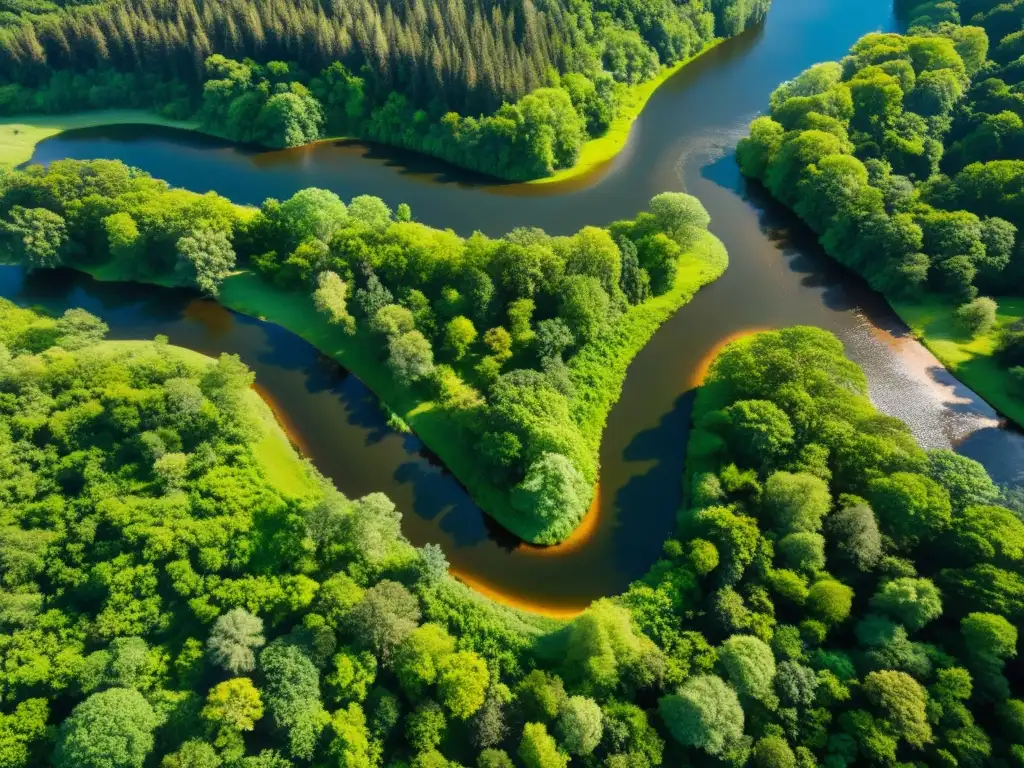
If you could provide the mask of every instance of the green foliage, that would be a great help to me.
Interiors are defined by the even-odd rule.
[[[154,744],[153,732],[158,723],[158,719],[152,708],[138,691],[120,688],[113,688],[94,694],[77,706],[60,727],[52,763],[58,768],[141,768]]]
[[[710,675],[690,677],[675,694],[664,697],[659,701],[659,712],[673,738],[682,745],[700,749],[715,757],[727,757],[743,749],[744,714],[735,692],[720,678]]]
[[[212,662],[233,674],[251,672],[256,666],[255,650],[264,646],[263,621],[242,608],[235,608],[218,618],[214,624],[207,642],[208,651]]]

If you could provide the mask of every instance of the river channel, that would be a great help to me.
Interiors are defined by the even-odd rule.
[[[725,341],[751,330],[810,323],[835,333],[868,375],[872,399],[882,410],[905,420],[925,447],[951,447],[983,463],[998,482],[1013,482],[1024,465],[1024,435],[1007,428],[990,406],[956,380],[915,340],[883,299],[824,255],[811,232],[741,178],[731,152],[776,85],[816,62],[839,58],[862,33],[895,28],[891,0],[777,0],[763,25],[715,48],[659,87],[634,126],[625,150],[603,167],[564,183],[541,185],[496,184],[419,156],[351,142],[327,142],[292,150],[259,153],[191,133],[137,126],[70,131],[40,144],[32,161],[45,163],[62,158],[117,158],[177,185],[200,191],[214,190],[238,202],[256,204],[269,196],[283,198],[308,185],[331,189],[346,199],[359,194],[378,195],[393,207],[407,201],[417,220],[464,234],[477,230],[496,236],[516,226],[539,226],[557,235],[635,215],[655,193],[681,189],[698,196],[712,215],[712,229],[730,250],[728,272],[669,320],[633,362],[602,441],[599,498],[581,530],[563,545],[547,549],[524,545],[490,522],[415,437],[389,431],[372,392],[289,331],[229,311],[190,292],[137,285],[103,284],[71,271],[26,276],[17,268],[0,268],[0,295],[57,310],[80,305],[105,318],[114,338],[146,338],[162,332],[174,343],[212,354],[235,352],[256,371],[258,385],[306,456],[350,497],[382,490],[402,509],[404,532],[414,544],[441,543],[458,578],[503,602],[552,615],[573,615],[596,597],[618,593],[650,567],[671,530],[681,497],[680,485],[693,392],[708,361]]]

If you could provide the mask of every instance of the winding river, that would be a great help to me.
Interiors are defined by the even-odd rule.
[[[358,194],[376,194],[393,206],[408,201],[417,220],[468,234],[476,229],[495,236],[522,224],[561,234],[636,214],[656,192],[683,189],[700,197],[712,216],[712,229],[727,245],[731,262],[725,276],[702,291],[660,329],[631,365],[619,403],[611,411],[601,450],[601,485],[596,504],[581,530],[563,545],[546,549],[523,545],[491,523],[415,438],[388,430],[372,392],[296,336],[279,327],[233,313],[188,291],[98,282],[73,272],[26,276],[16,268],[0,268],[0,295],[55,309],[82,305],[110,323],[113,338],[148,337],[164,332],[175,343],[207,353],[235,352],[256,371],[258,384],[303,452],[350,497],[383,490],[404,513],[403,529],[413,543],[441,542],[455,574],[473,587],[504,602],[553,615],[572,615],[596,597],[618,593],[650,567],[672,527],[681,494],[680,484],[693,391],[707,363],[724,342],[750,330],[808,323],[833,331],[868,374],[872,399],[886,412],[906,420],[925,447],[951,447],[983,462],[998,482],[1011,482],[1024,465],[1024,435],[1006,428],[987,403],[954,379],[909,333],[882,298],[823,254],[811,232],[741,179],[731,151],[776,85],[817,61],[839,58],[865,32],[893,29],[892,0],[776,0],[764,25],[714,49],[661,86],[636,122],[623,153],[586,176],[549,186],[494,184],[424,158],[354,143],[327,142],[294,150],[256,153],[198,135],[144,127],[89,129],[66,133],[40,144],[33,161],[46,163],[60,158],[116,157],[177,185],[201,191],[212,189],[239,202],[258,203],[267,196],[283,198],[308,185],[332,189],[346,199]]]

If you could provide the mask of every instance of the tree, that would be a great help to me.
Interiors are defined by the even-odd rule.
[[[262,691],[266,709],[275,727],[286,736],[290,754],[299,759],[308,760],[312,758],[322,731],[330,719],[323,708],[320,696],[320,685],[319,674],[314,664],[297,646],[278,639],[270,644],[261,652],[259,662],[265,681]]]
[[[282,227],[290,236],[289,251],[308,238],[315,238],[325,243],[329,243],[334,232],[344,226],[348,210],[337,194],[330,191],[309,186],[297,192],[288,200],[280,204],[279,215]]]
[[[942,605],[940,593],[931,580],[922,578],[899,578],[885,583],[871,599],[871,606],[888,614],[912,631],[917,631],[942,614]]]
[[[555,740],[549,735],[545,726],[540,723],[527,723],[524,727],[522,736],[517,753],[526,768],[567,768],[569,761],[569,757],[558,750]]]
[[[1000,494],[998,487],[994,484],[983,466],[978,462],[947,449],[936,449],[928,452],[929,468],[929,476],[938,483],[949,493],[951,505],[954,512],[963,511],[969,506],[989,504],[996,502]]]
[[[353,197],[348,206],[347,212],[350,219],[355,222],[370,229],[380,231],[386,229],[391,222],[392,210],[378,197],[367,195]]]
[[[723,757],[742,747],[743,741],[744,713],[735,691],[719,678],[713,675],[697,675],[687,679],[675,694],[662,697],[659,701],[659,712],[673,738],[683,746],[701,749],[714,757]]]
[[[650,274],[640,265],[637,246],[630,240],[623,238],[618,241],[621,258],[621,264],[620,287],[630,304],[636,305],[641,303],[651,296]]]
[[[838,624],[845,620],[849,615],[852,608],[853,590],[845,584],[831,579],[824,579],[813,584],[809,589],[806,604],[809,611],[824,622],[831,624]]]
[[[770,648],[762,641],[751,635],[734,635],[724,642],[719,651],[719,658],[728,679],[739,694],[771,705],[773,697],[773,683],[776,672],[776,666],[774,656]]]
[[[484,750],[478,755],[477,764],[477,768],[514,768],[514,764],[508,754],[502,750],[498,749],[489,748]]]
[[[0,764],[6,768],[17,768],[28,765],[37,745],[48,735],[48,725],[49,708],[46,700],[39,698],[28,698],[19,702],[9,714],[0,714]]]
[[[601,708],[593,699],[581,696],[574,696],[569,698],[557,721],[556,732],[562,745],[571,755],[587,755],[593,752],[601,740],[603,729]]]
[[[572,332],[563,319],[559,318],[544,319],[537,324],[536,337],[536,343],[539,356],[543,359],[554,357],[561,359],[563,352],[573,344],[575,340]]]
[[[823,517],[828,514],[831,507],[831,498],[827,482],[813,475],[806,473],[792,473],[779,471],[771,474],[765,484],[762,505],[768,513],[774,530],[785,533],[798,532],[815,532],[821,530]]]
[[[400,583],[383,579],[365,592],[350,614],[349,623],[353,634],[360,644],[368,648],[385,663],[389,662],[392,655],[401,642],[412,633],[421,616],[418,600]]]
[[[932,741],[932,732],[926,712],[928,697],[923,687],[909,675],[903,672],[892,670],[870,672],[865,678],[863,688],[868,699],[882,710],[884,716],[898,734],[913,747],[920,748]]]
[[[242,751],[239,744],[241,732],[254,730],[255,722],[263,717],[264,709],[260,694],[249,678],[235,678],[216,685],[209,691],[206,703],[201,713],[203,719],[209,722],[216,734],[215,744],[223,748],[228,747]]]
[[[435,702],[428,699],[419,705],[409,716],[406,723],[406,738],[410,745],[418,751],[426,751],[436,748],[442,741],[446,726],[446,719],[442,708]]]
[[[178,259],[175,270],[180,275],[192,280],[204,292],[216,297],[221,282],[228,276],[235,266],[235,253],[226,232],[210,227],[202,227],[179,239],[176,244]]]
[[[10,221],[0,222],[13,239],[15,252],[20,261],[29,269],[39,269],[54,268],[62,263],[64,247],[68,241],[67,227],[63,217],[45,208],[27,208],[15,205],[9,213]]]
[[[598,278],[584,275],[572,275],[565,278],[559,293],[559,315],[566,323],[575,337],[580,341],[585,343],[595,338],[607,324],[610,301]]]
[[[784,460],[794,446],[794,431],[788,416],[774,403],[764,400],[738,400],[723,410],[724,419],[723,428],[725,441],[740,465],[745,467],[766,465],[771,466]]]
[[[213,663],[234,675],[252,671],[256,666],[255,650],[264,645],[263,628],[263,621],[242,608],[235,608],[220,616],[214,624],[207,642],[207,649]]]
[[[165,756],[160,764],[161,768],[218,768],[222,765],[222,761],[216,750],[207,742],[198,739],[184,742],[178,750]]]
[[[326,315],[329,323],[340,326],[350,335],[355,332],[355,320],[349,312],[347,306],[348,285],[334,272],[324,271],[317,275],[317,287],[313,294],[314,305],[318,311]]]
[[[107,238],[107,246],[114,263],[123,269],[127,275],[134,274],[139,265],[135,262],[139,259],[138,247],[140,243],[140,233],[136,222],[130,214],[125,212],[118,212],[104,217],[101,223]]]
[[[65,311],[57,321],[56,326],[57,335],[56,344],[68,350],[77,350],[94,344],[103,340],[109,329],[108,325],[96,316],[84,310],[77,308],[72,308]]]
[[[710,217],[701,202],[695,197],[681,193],[666,192],[657,195],[650,200],[648,207],[655,218],[656,226],[684,249],[690,248],[705,231],[710,223]]]
[[[831,542],[839,559],[860,571],[871,571],[878,563],[882,555],[881,535],[873,511],[865,504],[853,504],[828,518],[827,528]]]
[[[503,327],[497,326],[486,331],[483,338],[485,344],[488,348],[495,359],[501,364],[512,356],[512,338],[508,331]]]
[[[778,552],[783,562],[788,568],[807,573],[814,573],[825,568],[825,538],[819,534],[808,532],[796,532],[783,537],[778,543]]]
[[[582,275],[597,278],[606,295],[614,295],[619,285],[621,272],[621,257],[619,249],[609,232],[605,229],[594,227],[584,227],[570,239],[565,259],[565,270],[567,275]]]
[[[972,672],[982,698],[986,700],[997,701],[1005,700],[1009,693],[1009,686],[1002,672],[1004,660],[1015,656],[1018,636],[1018,630],[1003,617],[995,614],[977,612],[971,613],[961,620],[961,633],[963,637],[968,658],[968,665]]]
[[[949,494],[932,479],[915,473],[898,472],[886,477],[877,478],[868,483],[869,500],[879,519],[882,529],[904,547],[909,547],[930,539],[947,527],[951,518],[951,508]]]
[[[993,299],[986,297],[977,297],[957,308],[954,313],[954,319],[958,327],[965,333],[973,337],[986,334],[995,326],[998,306]]]
[[[396,675],[403,689],[413,698],[418,698],[423,696],[427,688],[436,682],[442,661],[455,652],[455,641],[441,625],[428,623],[414,629],[401,643],[396,649],[393,666]]]
[[[441,702],[455,718],[464,720],[479,710],[483,704],[489,681],[489,675],[486,662],[475,653],[467,651],[461,651],[449,655],[442,659],[439,665],[438,686],[438,694]]]
[[[75,707],[58,731],[53,760],[55,768],[141,768],[154,745],[153,733],[159,721],[151,706],[137,690],[112,688],[93,694]]]
[[[430,374],[434,367],[433,360],[433,352],[429,341],[418,331],[414,330],[396,337],[391,338],[388,343],[389,358],[388,363],[396,379],[404,386],[409,386],[413,383],[422,379]]]
[[[530,466],[524,481],[512,490],[512,507],[542,524],[550,526],[560,522],[559,529],[568,532],[582,516],[586,508],[587,485],[579,471],[568,458],[560,454],[544,453]]]
[[[782,738],[778,736],[767,736],[758,740],[752,751],[751,759],[752,765],[756,768],[797,768],[797,760],[788,743]]]
[[[361,707],[355,703],[350,703],[348,707],[335,712],[330,721],[330,730],[332,737],[328,750],[335,759],[339,768],[370,768],[376,764],[372,756],[373,751],[364,713]]]
[[[459,315],[451,319],[445,326],[445,346],[456,360],[461,359],[466,353],[477,337],[477,332],[471,320],[464,316]]]

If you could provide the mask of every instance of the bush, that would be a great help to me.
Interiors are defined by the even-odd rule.
[[[996,322],[998,305],[993,299],[986,297],[978,297],[958,307],[954,313],[954,320],[960,330],[972,336],[982,335],[991,331]]]

